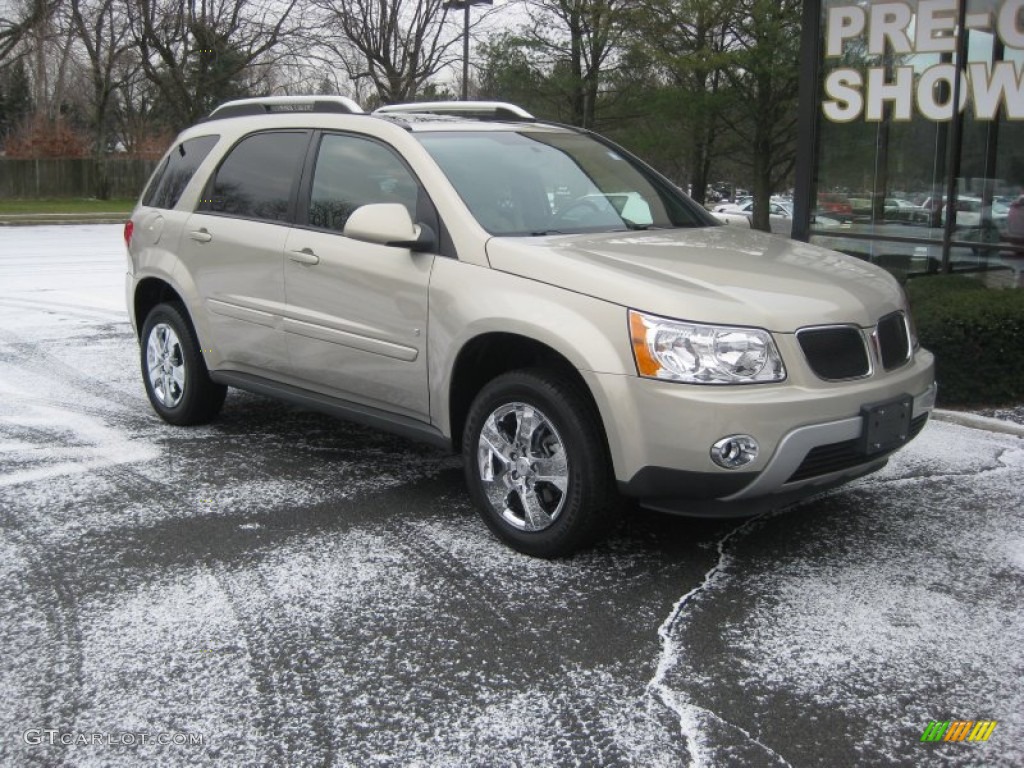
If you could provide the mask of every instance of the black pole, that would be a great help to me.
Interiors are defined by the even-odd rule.
[[[952,97],[952,112],[947,151],[947,166],[945,216],[942,247],[942,271],[948,273],[952,271],[951,256],[951,243],[954,233],[954,220],[959,192],[957,187],[961,164],[961,146],[963,131],[964,116],[959,107],[961,88],[961,78],[966,69],[969,33],[966,27],[966,2],[960,2],[958,17],[958,44],[956,50],[956,63]]]
[[[809,238],[811,214],[814,206],[815,175],[818,162],[818,150],[819,90],[821,58],[821,0],[806,0],[803,6],[800,75],[798,102],[797,157],[795,170],[794,211],[792,238],[806,242]]]
[[[999,234],[992,218],[996,183],[995,175],[997,170],[997,150],[999,142],[1000,125],[1003,109],[998,109],[986,128],[984,178],[982,192],[982,208],[980,224],[982,241],[987,243],[990,236],[997,242],[1005,239]],[[1002,60],[1005,54],[1005,45],[997,35],[993,41],[991,61],[993,68],[996,62]],[[985,267],[996,252],[989,249],[981,250]]]
[[[463,101],[468,100],[468,79],[469,57],[469,37],[470,15],[470,7],[471,3],[467,0],[464,7],[463,53],[463,66],[462,93],[461,97]]]

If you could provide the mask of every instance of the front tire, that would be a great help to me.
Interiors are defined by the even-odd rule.
[[[211,380],[192,327],[180,304],[165,303],[157,306],[149,313],[144,324],[141,339],[141,368],[147,395],[153,408],[160,417],[171,424],[182,426],[205,424],[217,416],[224,401],[227,388]]]
[[[598,416],[588,398],[568,378],[547,370],[523,370],[500,375],[482,389],[470,408],[462,440],[467,484],[485,523],[497,536],[519,552],[547,558],[566,556],[592,543],[605,532],[619,501]]]

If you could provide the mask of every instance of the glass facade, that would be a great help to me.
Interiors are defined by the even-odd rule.
[[[818,89],[813,111],[804,111],[803,137],[812,136],[816,155],[798,176],[797,215],[805,223],[794,230],[812,242],[860,256],[904,274],[946,271],[990,273],[986,277],[1006,285],[1024,285],[1024,0],[968,0],[964,7],[955,0],[919,0],[915,2],[857,2],[853,0],[808,0],[816,6],[805,13],[805,20],[817,20],[816,70],[808,73]]]

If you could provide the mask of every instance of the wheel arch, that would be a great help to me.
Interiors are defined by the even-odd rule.
[[[453,365],[448,394],[449,425],[453,449],[458,452],[462,447],[462,435],[470,407],[475,397],[486,384],[503,373],[530,368],[540,368],[557,372],[570,381],[586,397],[588,407],[592,408],[598,420],[607,452],[607,434],[593,394],[579,371],[568,358],[549,345],[526,336],[507,332],[487,332],[469,339],[460,350]]]
[[[146,318],[153,308],[162,303],[177,302],[185,306],[185,302],[179,292],[165,280],[157,277],[148,277],[141,280],[135,288],[132,308],[137,338],[141,338],[142,329]],[[186,306],[186,316],[191,320]]]

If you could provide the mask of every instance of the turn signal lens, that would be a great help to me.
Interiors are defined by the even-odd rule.
[[[656,377],[660,368],[659,364],[649,352],[647,341],[647,335],[648,327],[640,313],[629,311],[629,318],[632,344],[638,372],[641,376]]]

